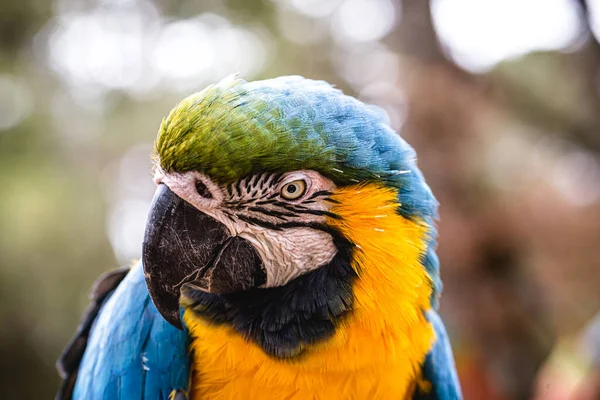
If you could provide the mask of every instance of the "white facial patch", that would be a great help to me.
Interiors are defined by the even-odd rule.
[[[328,197],[335,188],[333,182],[314,171],[308,170],[296,171],[284,174],[265,174],[249,177],[228,186],[221,186],[214,183],[205,175],[193,171],[182,174],[168,173],[158,170],[155,174],[156,184],[164,183],[177,195],[201,211],[224,224],[232,236],[240,236],[252,243],[262,259],[267,273],[267,281],[262,287],[273,287],[280,286],[305,273],[314,270],[331,262],[337,252],[332,236],[323,229],[331,204]],[[199,191],[197,185],[203,185]]]
[[[240,232],[240,236],[248,240],[254,245],[261,257],[267,271],[267,281],[264,287],[273,287],[280,286],[305,273],[327,264],[332,260],[337,251],[330,234],[307,227],[287,228],[283,231],[275,231],[260,227],[255,227],[245,232]]]

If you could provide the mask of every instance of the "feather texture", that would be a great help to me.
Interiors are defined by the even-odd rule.
[[[57,393],[56,400],[66,400],[71,399],[73,390],[77,377],[79,366],[86,349],[92,325],[97,318],[98,314],[107,298],[109,298],[115,288],[119,285],[122,280],[129,272],[129,268],[123,268],[102,274],[94,284],[90,296],[91,303],[84,315],[75,335],[69,344],[68,344],[57,362],[57,368],[63,380],[61,387]]]
[[[193,338],[195,372],[193,382],[194,399],[208,400],[245,399],[403,399],[412,396],[413,384],[420,376],[421,366],[435,339],[434,329],[424,315],[430,307],[431,280],[420,262],[421,254],[426,250],[428,226],[421,221],[408,220],[397,213],[397,191],[375,184],[342,187],[330,196],[336,201],[331,210],[342,218],[328,220],[327,224],[339,230],[341,234],[357,246],[351,263],[358,276],[352,283],[354,298],[350,314],[339,321],[332,320],[337,327],[333,336],[306,345],[304,350],[297,358],[281,359],[271,357],[257,344],[246,339],[230,325],[211,323],[189,309],[185,312],[184,320]],[[318,290],[318,287],[305,285],[303,291]],[[303,324],[297,323],[289,328],[302,329]],[[299,310],[289,309],[292,314]]]
[[[417,166],[415,152],[386,122],[380,112],[322,81],[316,81],[296,76],[286,76],[278,78],[250,83],[235,77],[230,77],[182,100],[162,123],[155,145],[155,159],[158,167],[168,172],[183,172],[194,170],[204,173],[219,184],[230,184],[244,177],[255,174],[306,169],[312,169],[331,179],[340,187],[366,181],[379,182],[398,191],[398,210],[405,218],[422,220],[429,225],[428,250],[423,253],[422,262],[433,281],[432,304],[437,305],[437,295],[441,290],[437,258],[434,251],[436,234],[433,220],[437,217],[437,202]]]
[[[451,346],[443,323],[437,312],[431,310],[427,315],[428,319],[435,329],[436,337],[436,341],[433,347],[427,355],[422,371],[422,377],[429,387],[427,390],[417,390],[412,400],[458,400],[462,399],[461,391],[455,367]]]
[[[144,279],[141,263],[138,262],[105,303],[93,325],[85,354],[81,362],[73,395],[73,400],[167,400],[173,390],[188,390],[190,375],[187,333],[176,329],[162,318],[150,300]]]
[[[435,249],[437,203],[416,164],[414,150],[389,127],[379,112],[325,83],[293,76],[249,83],[232,76],[180,102],[162,123],[155,146],[156,167],[168,173],[201,172],[218,184],[229,185],[251,175],[306,169],[317,171],[338,185],[332,196],[332,213],[340,218],[327,218],[327,225],[353,246],[348,266],[351,278],[322,283],[334,285],[324,298],[338,301],[318,303],[339,313],[293,313],[312,296],[297,296],[269,305],[255,301],[247,305],[235,296],[187,298],[184,322],[189,330],[181,332],[170,326],[157,312],[150,299],[139,262],[102,307],[92,327],[74,390],[74,399],[161,399],[189,397],[196,400],[251,398],[269,399],[340,398],[411,398],[421,377],[432,383],[431,398],[449,400],[461,397],[445,332],[435,310],[441,286]],[[328,325],[326,331],[300,332],[304,321],[316,321],[320,318]],[[289,288],[315,290],[315,286],[299,280]],[[278,331],[284,331],[285,346],[273,339]],[[191,336],[192,361],[188,352],[188,332]],[[262,309],[248,309],[259,303]],[[287,315],[278,306],[294,314]]]

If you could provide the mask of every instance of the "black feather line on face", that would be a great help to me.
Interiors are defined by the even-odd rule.
[[[259,205],[263,205],[272,204],[276,203],[276,200],[259,200],[261,201],[257,201],[253,204]]]
[[[277,173],[273,175],[273,177],[272,186],[276,186],[281,182],[283,178],[283,174],[281,173]]]
[[[352,285],[357,276],[351,265],[353,245],[334,232],[334,242],[339,252],[329,264],[303,275],[280,287],[261,289],[252,289],[248,291],[221,295],[210,294],[188,287],[184,288],[184,295],[192,301],[191,309],[199,316],[215,324],[225,324],[230,326],[246,338],[257,344],[270,356],[285,359],[300,356],[307,345],[316,343],[332,336],[341,319],[351,313],[353,302]]]
[[[331,218],[337,219],[341,219],[342,218],[338,215],[329,211],[321,210],[304,209],[302,210],[296,210],[297,213],[301,213],[314,215],[321,216],[327,216]]]
[[[269,210],[258,207],[248,207],[247,210],[275,217],[284,220],[286,220],[285,216],[286,217],[298,217],[299,215],[295,213],[289,212],[284,212],[273,210]]]
[[[300,205],[302,204],[284,202],[282,201],[275,201],[274,205],[279,206],[285,208],[302,209],[306,209],[307,207]]]
[[[254,224],[265,228],[279,231],[290,228],[309,228],[322,231],[330,234],[335,237],[340,235],[337,232],[337,231],[324,224],[315,222],[310,222],[292,221],[277,223],[273,223],[256,218],[243,215],[236,215],[239,219],[246,222],[250,224]]]
[[[259,179],[261,175],[256,174],[254,175],[253,175],[248,183],[248,186],[251,190],[255,188],[255,187],[259,181]]]
[[[304,210],[308,208],[306,207],[300,206],[298,205],[285,203],[283,202],[278,201],[274,203],[274,205],[285,209],[289,211],[296,212],[300,211],[298,210]]]
[[[307,214],[321,216],[327,216],[336,219],[340,219],[340,216],[332,212],[325,210],[316,210],[301,206],[298,205],[288,204],[278,202],[274,204],[284,209],[297,214]]]
[[[337,200],[330,198],[326,198],[322,200],[325,201],[335,204],[341,204],[341,202]]]
[[[242,194],[242,190],[241,185],[242,180],[238,180],[235,184],[235,188],[239,196],[243,195]]]
[[[257,218],[251,217],[241,214],[237,215],[237,217],[241,220],[250,224],[252,224],[265,228],[275,230],[282,230],[283,228],[278,226],[278,224],[274,224]]]
[[[310,196],[309,200],[315,199],[315,198],[323,196],[328,196],[332,194],[332,192],[324,190],[320,191],[318,191],[314,193],[314,194]]]
[[[248,211],[272,217],[287,222],[289,218],[299,217],[301,213],[319,216],[327,216],[332,218],[339,219],[339,216],[326,210],[314,210],[302,204],[306,204],[315,203],[319,197],[327,196],[332,193],[325,190],[319,191],[310,196],[310,198],[299,202],[286,202],[279,199],[281,193],[275,192],[264,198],[265,190],[277,184],[282,180],[282,174],[267,174],[263,173],[254,175],[240,180],[226,188],[230,195],[241,195],[244,191],[250,198],[225,201],[224,205],[228,208],[238,210],[237,215],[240,220],[267,228],[282,229],[272,222],[262,220],[259,216],[248,216],[243,214],[243,211]],[[273,207],[267,208],[260,207],[265,205],[270,205],[281,209],[276,211]]]

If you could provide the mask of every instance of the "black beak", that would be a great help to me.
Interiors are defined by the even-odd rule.
[[[245,290],[263,285],[266,281],[266,274],[260,257],[251,243],[238,236],[231,237],[225,226],[215,219],[200,211],[176,195],[165,184],[160,184],[155,194],[148,217],[143,245],[142,258],[147,286],[154,304],[163,317],[170,323],[179,329],[183,328],[180,318],[180,289],[185,285],[207,292],[219,294]]]

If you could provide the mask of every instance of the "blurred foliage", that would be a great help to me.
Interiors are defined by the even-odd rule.
[[[25,46],[29,45],[29,41],[46,22],[51,16],[51,3],[43,0],[28,0],[24,1],[9,1],[3,2],[0,15],[0,45],[4,51],[2,55],[6,57],[5,61],[10,62],[10,58]]]
[[[3,399],[50,399],[59,384],[53,363],[77,326],[92,282],[102,272],[138,257],[144,218],[153,189],[149,173],[151,144],[162,118],[181,97],[237,70],[248,80],[294,73],[329,81],[348,93],[386,109],[392,125],[416,147],[423,171],[441,203],[440,254],[445,288],[441,309],[454,343],[459,371],[467,399],[525,399],[539,388],[559,394],[575,364],[586,365],[574,344],[579,332],[600,307],[598,240],[600,236],[600,120],[598,90],[600,52],[590,24],[592,17],[583,0],[568,3],[580,21],[580,32],[569,48],[534,49],[519,57],[510,57],[484,71],[468,70],[447,38],[438,36],[429,2],[420,0],[212,0],[200,2],[188,0],[53,0],[0,1],[0,319],[0,385]],[[540,378],[535,378],[558,337],[560,345]],[[447,0],[451,3],[468,5],[467,0]],[[541,22],[531,19],[532,31]]]

